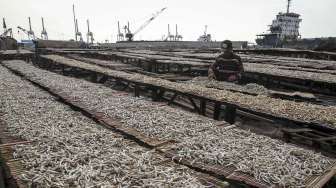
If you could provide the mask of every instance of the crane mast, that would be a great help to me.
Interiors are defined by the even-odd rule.
[[[90,30],[89,20],[87,18],[87,25],[88,29],[87,36],[87,41],[88,45],[89,43],[93,44],[94,39],[93,34]]]
[[[77,42],[77,27],[75,13],[75,6],[73,3],[73,15],[75,30],[75,39]]]
[[[3,20],[3,27],[4,31],[3,32],[0,36],[2,37],[6,37],[9,33],[11,35],[9,35],[12,39],[13,37],[13,35],[12,28],[8,28],[7,30],[7,27],[6,22],[4,17]]]
[[[83,40],[81,32],[79,32],[78,25],[78,21],[75,14],[75,6],[73,3],[73,16],[74,20],[75,32],[75,40],[78,41],[78,36],[80,40],[82,42]]]
[[[79,38],[80,42],[83,42],[82,34],[83,33],[79,32],[78,26],[78,22],[77,18],[75,22],[76,24],[77,31],[76,35],[80,37]]]
[[[175,37],[175,41],[179,41],[183,39],[182,34],[181,36],[178,32],[178,27],[176,23],[176,30]]]
[[[125,36],[128,40],[129,41],[133,41],[134,34],[133,33],[132,34],[130,30],[129,21],[128,23],[124,28],[125,32]]]
[[[43,17],[41,18],[42,22],[42,26],[41,39],[46,40],[48,40],[48,34],[45,28],[44,22],[44,18]]]
[[[170,30],[170,26],[168,23],[168,31],[167,36],[165,40],[173,41],[175,37],[175,36],[171,34]]]
[[[124,34],[121,32],[120,27],[119,20],[118,23],[118,30],[117,41],[123,41],[124,39]]]
[[[287,9],[287,13],[291,12],[290,11],[291,0],[288,0]]]
[[[29,24],[28,39],[30,40],[31,39],[35,40],[36,38],[34,33],[32,29],[31,22],[31,18],[29,17],[28,16]]]
[[[3,28],[6,29],[7,28],[5,20],[5,18],[3,18]]]

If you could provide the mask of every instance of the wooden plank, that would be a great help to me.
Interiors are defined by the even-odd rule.
[[[283,128],[285,129],[280,129],[283,131],[289,133],[298,133],[307,132],[311,132],[314,130],[307,128],[301,128],[295,129]]]

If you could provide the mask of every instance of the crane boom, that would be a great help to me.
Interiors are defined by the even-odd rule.
[[[19,26],[17,28],[23,32],[28,36],[29,39],[31,35],[34,40],[37,39],[41,39],[37,37],[33,34],[32,34],[27,30]]]
[[[125,37],[126,37],[128,41],[133,41],[134,36],[142,30],[150,23],[159,15],[166,9],[168,8],[166,7],[164,8],[163,8],[157,12],[152,15],[150,19],[149,19],[144,23],[133,33],[130,31],[129,24],[128,25],[124,27],[125,31]]]
[[[136,30],[133,34],[133,36],[140,32],[142,30],[157,17],[165,10],[168,8],[166,7],[163,8],[152,15],[153,16],[149,19]]]
[[[10,29],[6,29],[5,32],[0,35],[2,37],[4,37],[8,35],[8,32],[12,38],[13,33],[12,35],[12,28],[8,28]]]

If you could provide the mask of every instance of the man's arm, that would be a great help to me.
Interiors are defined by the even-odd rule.
[[[218,63],[217,58],[215,62],[211,64],[209,68],[214,69],[212,70],[216,69],[217,65],[218,67]]]
[[[239,70],[241,73],[245,71],[244,70],[243,64],[241,59],[238,55],[234,54],[234,59],[238,60]]]
[[[210,65],[208,72],[208,78],[211,80],[216,79],[215,73],[214,72],[216,67],[218,63],[217,64],[217,59],[215,62]]]
[[[225,60],[224,56],[225,55],[221,54],[220,55],[216,57],[215,62],[217,63],[221,61]]]

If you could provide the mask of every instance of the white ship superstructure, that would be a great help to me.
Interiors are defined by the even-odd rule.
[[[303,19],[300,19],[300,15],[295,13],[291,13],[287,12],[288,13],[279,13],[275,19],[270,27],[271,33],[278,33],[280,38],[283,39],[296,39],[300,37],[299,29],[301,20]]]
[[[291,0],[288,0],[287,8],[287,12],[285,13],[281,13],[281,12],[277,15],[275,21],[274,19],[272,23],[270,26],[270,33],[263,34],[257,35],[258,37],[257,42],[259,45],[268,46],[272,46],[276,47],[282,44],[283,41],[288,40],[295,40],[301,38],[299,30],[302,19],[301,19],[299,14],[291,12],[289,11]]]

